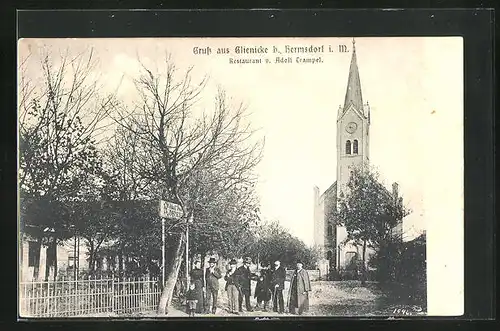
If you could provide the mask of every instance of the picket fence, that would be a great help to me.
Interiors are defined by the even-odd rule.
[[[161,283],[158,279],[148,278],[122,279],[89,277],[85,279],[63,279],[55,281],[44,281],[20,282],[19,311],[21,317],[71,317],[112,316],[118,314],[130,314],[155,310],[161,295]]]

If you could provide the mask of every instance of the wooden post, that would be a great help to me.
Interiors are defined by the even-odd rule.
[[[111,313],[115,312],[114,311],[115,303],[115,296],[114,277],[114,273],[111,278]]]
[[[162,287],[164,286],[165,282],[165,218],[162,217]]]

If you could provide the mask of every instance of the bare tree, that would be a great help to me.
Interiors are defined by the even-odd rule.
[[[52,261],[56,262],[56,239],[62,239],[67,233],[66,220],[61,210],[66,202],[80,199],[82,184],[88,176],[100,168],[100,161],[96,147],[96,136],[107,126],[103,124],[114,101],[113,95],[99,97],[101,88],[96,73],[98,64],[92,49],[72,56],[67,50],[57,58],[43,47],[39,53],[28,57],[21,62],[19,73],[18,113],[19,117],[19,181],[22,203],[33,205],[22,222],[30,222],[37,230],[32,232],[36,237],[45,235],[38,229],[48,228],[53,229],[54,243]]]
[[[232,106],[224,91],[220,88],[215,98],[215,108],[211,113],[206,111],[196,111],[197,103],[204,95],[207,79],[203,78],[198,82],[192,82],[192,67],[181,73],[176,68],[168,55],[162,72],[153,72],[142,64],[142,74],[134,81],[141,100],[130,112],[125,107],[117,108],[117,122],[139,138],[142,153],[137,162],[138,170],[142,178],[149,181],[153,198],[169,200],[180,204],[185,212],[182,219],[171,222],[170,227],[181,230],[176,240],[175,256],[170,266],[158,308],[158,314],[164,314],[171,301],[183,256],[185,236],[183,229],[195,206],[194,201],[198,200],[196,189],[191,190],[192,179],[204,172],[211,174],[202,180],[206,186],[209,180],[221,186],[219,191],[227,190],[251,181],[252,171],[261,156],[262,141],[252,141],[253,132],[248,125],[244,125],[245,109],[242,104]]]

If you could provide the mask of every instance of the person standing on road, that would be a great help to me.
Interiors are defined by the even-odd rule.
[[[190,317],[194,317],[195,316],[196,308],[198,301],[198,296],[195,289],[195,285],[196,284],[192,283],[189,285],[189,289],[186,294],[186,306],[187,312]]]
[[[283,315],[284,312],[284,301],[283,296],[284,284],[286,276],[286,271],[281,265],[280,261],[275,261],[274,269],[271,275],[271,288],[273,291],[273,311]]]
[[[297,268],[292,277],[290,286],[289,303],[289,313],[295,314],[302,315],[303,312],[307,312],[309,308],[309,296],[308,294],[311,290],[311,286],[309,276],[307,272],[303,267],[303,265],[299,260],[297,263]]]
[[[236,280],[236,267],[237,263],[235,259],[232,259],[229,264],[230,264],[230,269],[226,273],[224,278],[226,282],[225,289],[227,293],[228,297],[229,311],[232,314],[239,314],[237,305],[238,303],[238,290]]]
[[[260,309],[262,302],[263,304],[263,311],[267,311],[268,304],[272,297],[272,293],[270,287],[271,276],[270,273],[270,264],[262,263],[263,268],[261,269],[259,278],[258,278],[255,290],[255,297],[257,300],[257,304],[255,309]]]
[[[211,305],[211,309],[212,315],[216,313],[218,295],[219,287],[219,280],[222,276],[220,271],[218,267],[216,267],[216,261],[213,257],[209,259],[209,266],[205,272],[206,285],[207,299],[207,311],[209,308],[210,303]]]
[[[195,312],[199,314],[203,313],[204,307],[204,290],[203,271],[201,268],[201,261],[197,260],[194,264],[194,268],[190,271],[190,278],[193,285],[194,283],[194,291],[197,301],[196,305]]]
[[[246,257],[243,262],[243,265],[237,269],[237,275],[239,291],[239,298],[238,302],[239,312],[243,311],[242,309],[243,297],[245,298],[246,312],[252,312],[253,310],[250,304],[251,288],[251,280],[257,277],[250,271],[251,257]]]

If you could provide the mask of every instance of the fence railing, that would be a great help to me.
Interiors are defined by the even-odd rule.
[[[321,275],[319,270],[306,270],[309,276],[310,281],[315,281],[320,280],[321,276],[320,278]],[[286,279],[287,281],[291,281],[292,277],[295,272],[295,270],[291,269],[290,270],[286,270]]]
[[[103,278],[90,277],[86,279],[69,280],[21,282],[19,288],[20,317],[65,317],[122,314],[151,311],[156,309],[162,290],[160,282],[156,279],[143,278],[127,279]]]

